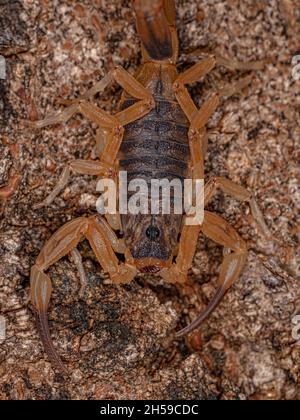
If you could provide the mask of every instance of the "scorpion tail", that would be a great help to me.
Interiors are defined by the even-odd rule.
[[[167,61],[176,62],[178,57],[178,39],[175,26],[176,14],[174,0],[133,0],[133,6],[136,14],[137,26],[137,30],[141,38],[144,61],[150,60],[159,61]]]

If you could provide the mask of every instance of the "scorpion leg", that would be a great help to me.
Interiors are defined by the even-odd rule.
[[[262,70],[268,61],[266,60],[261,60],[244,62],[235,60],[231,58],[229,59],[225,58],[214,51],[209,51],[206,49],[199,48],[194,51],[188,53],[188,56],[197,58],[200,56],[208,56],[208,55],[216,57],[216,65],[222,66],[231,71],[242,71],[240,72],[257,71]]]
[[[197,108],[184,85],[182,82],[177,80],[174,84],[174,88],[177,100],[185,113],[191,124],[191,132],[196,131],[203,129],[208,122],[210,117],[214,114],[219,105],[221,96],[231,96],[241,91],[245,87],[249,85],[252,79],[252,76],[248,76],[234,84],[229,85],[212,94],[203,104],[199,110]],[[194,80],[191,74],[191,79],[189,80]]]
[[[38,329],[46,352],[53,366],[62,371],[66,370],[52,342],[49,329],[47,313],[52,290],[51,281],[47,274],[44,273],[47,269],[69,253],[75,256],[76,263],[78,266],[78,256],[74,251],[79,243],[84,237],[88,239],[94,251],[96,256],[104,271],[108,272],[112,281],[117,284],[130,282],[134,277],[137,269],[127,262],[123,264],[120,264],[114,252],[125,252],[125,246],[118,239],[103,219],[97,220],[96,216],[89,218],[80,218],[70,222],[59,229],[50,239],[46,244],[39,255],[31,271],[31,300],[37,312]]]
[[[101,156],[104,150],[105,146],[107,142],[107,135],[108,133],[100,127],[98,127],[96,134],[96,140],[95,138],[96,144],[96,154],[97,156]]]
[[[106,213],[104,216],[111,227],[114,231],[122,231],[122,225],[120,215],[118,212],[115,214]]]
[[[82,174],[111,176],[113,173],[113,167],[114,155],[112,159],[108,159],[108,162],[86,161],[80,160],[71,162],[70,164],[65,167],[56,186],[50,194],[41,202],[35,205],[35,209],[41,208],[50,205],[63,189],[65,188],[69,181],[70,177],[70,169],[72,169],[76,172]],[[118,149],[123,137],[123,133],[124,129],[116,119],[116,118],[97,108],[85,101],[76,104],[74,104],[69,108],[77,106],[79,111],[84,115],[108,130],[111,130],[104,148],[103,154],[109,146],[109,143],[112,143],[112,148],[116,147]],[[34,123],[36,124],[45,122],[45,120]]]
[[[162,270],[161,275],[166,281],[177,283],[184,283],[187,281],[188,271],[192,265],[192,263],[196,250],[198,239],[201,229],[201,225],[185,225],[182,230],[181,236],[179,244],[179,249],[175,264],[173,264],[171,268]],[[206,153],[207,139],[207,134],[205,128],[200,129],[202,130],[189,130],[189,141],[192,164],[192,175],[194,180],[199,179],[204,179],[204,158]],[[210,118],[208,114],[206,118]]]
[[[93,96],[104,91],[104,90],[112,81],[116,81],[125,91],[135,98],[142,101],[141,107],[144,108],[143,105],[147,104],[149,109],[154,106],[154,100],[152,95],[147,88],[146,88],[135,79],[131,74],[118,65],[114,70],[110,71],[104,78],[82,96],[73,100],[60,100],[60,102],[69,105],[64,111],[47,117],[45,119],[33,122],[28,122],[29,125],[39,129],[50,125],[64,123],[66,122],[76,114],[80,113],[90,120],[90,121],[98,123],[103,129],[111,129],[112,125],[115,121],[115,118],[96,106],[88,102]]]
[[[115,69],[111,70],[102,80],[97,83],[82,96],[80,98],[65,102],[75,103],[81,100],[89,100],[97,94],[103,92],[108,85],[114,81],[118,83],[128,94],[137,99],[144,100],[153,101],[153,97],[149,90],[143,86],[140,82],[126,70],[120,66],[116,66]]]
[[[46,199],[36,205],[35,208],[40,208],[51,204],[60,192],[64,189],[68,182],[70,177],[70,168],[82,174],[97,175],[112,177],[114,173],[114,167],[117,155],[123,138],[124,130],[123,126],[135,121],[148,113],[153,105],[150,106],[148,101],[140,101],[126,109],[120,112],[114,117],[95,107],[88,102],[80,102],[80,109],[83,114],[106,129],[110,129],[104,149],[100,158],[100,162],[86,161],[74,161],[64,169],[56,187],[54,189]]]
[[[227,59],[222,57],[217,54],[215,54],[216,60],[216,64],[222,66],[223,66],[229,70],[234,71],[240,71],[244,72],[251,71],[258,71],[263,69],[266,63],[266,61],[259,61],[241,62],[231,59]]]
[[[208,203],[217,191],[219,189],[225,193],[240,201],[248,203],[250,207],[253,218],[260,228],[263,234],[268,238],[272,236],[268,227],[265,221],[261,211],[252,193],[245,188],[225,178],[218,177],[214,177],[208,181],[208,182],[205,186],[205,205]]]
[[[125,243],[123,239],[119,239],[114,232],[102,218],[98,218],[100,219],[96,219],[98,224],[99,224],[108,238],[114,251],[121,254],[125,254],[126,250]],[[80,254],[76,248],[71,251],[70,255],[78,270],[80,279],[81,286],[79,294],[80,297],[83,297],[85,289],[87,284],[87,280],[86,276],[82,262],[82,258]]]
[[[198,110],[187,89],[185,86],[186,84],[190,84],[198,81],[207,74],[215,67],[216,63],[215,57],[208,57],[190,68],[178,76],[173,85],[174,91],[178,102],[185,113],[191,124],[198,112]]]
[[[44,207],[49,206],[60,193],[67,185],[70,179],[70,171],[72,170],[77,173],[82,175],[111,176],[113,172],[113,170],[110,166],[105,164],[98,161],[86,160],[75,160],[68,165],[64,168],[60,177],[56,185],[49,195],[41,202],[34,205],[33,208],[38,209]]]
[[[192,263],[196,250],[197,243],[199,235],[201,228],[199,225],[191,225],[189,226],[184,226],[182,230],[179,244],[179,248],[178,253],[176,259],[176,263],[172,265],[172,267],[168,269],[163,269],[160,273],[161,277],[165,280],[171,283],[180,283],[182,284],[187,282],[188,271],[192,265]]]
[[[213,96],[211,99],[204,103],[200,110],[198,111],[188,92],[181,82],[175,85],[176,96],[183,110],[191,122],[191,126],[189,132],[189,143],[191,155],[192,167],[192,175],[194,180],[200,179],[204,179],[204,158],[206,153],[207,141],[207,135],[205,126],[215,109],[217,102],[217,98]],[[198,238],[201,229],[201,225],[185,225],[182,231],[179,246],[179,251],[176,259],[176,263],[169,269],[162,270],[161,275],[164,279],[170,282],[175,282],[182,283],[186,282],[188,271],[191,267],[193,258],[195,254]],[[210,59],[204,62],[191,72],[189,77],[194,78],[198,77],[199,73],[204,74],[214,65],[214,60]],[[193,74],[195,70],[197,74]]]
[[[45,245],[37,259],[36,263],[31,270],[31,301],[37,312],[37,324],[39,333],[45,350],[53,366],[64,373],[66,369],[59,356],[53,344],[50,334],[47,313],[52,291],[51,280],[43,271],[48,269],[54,263],[74,249],[80,241],[83,234],[87,227],[86,221],[83,217],[67,224],[57,231],[51,239]]]
[[[245,201],[249,203],[252,214],[256,222],[259,226],[263,234],[268,238],[272,236],[266,224],[261,211],[255,199],[251,193],[243,187],[238,185],[227,179],[218,177],[214,177],[205,185],[205,206],[209,202],[218,189],[220,189],[225,193],[230,195],[240,201]],[[193,165],[193,166],[196,171],[194,177],[203,179],[204,175],[203,162],[203,145],[207,144],[202,140],[200,140],[202,147],[202,153],[198,145],[199,139],[203,139],[205,135],[205,126],[212,113],[214,108],[213,99],[215,97],[211,96],[211,101],[209,100],[204,104],[193,119],[192,122],[189,133],[189,141]]]
[[[78,172],[86,174],[106,175],[111,177],[114,171],[114,164],[123,138],[124,126],[144,116],[151,110],[154,105],[154,100],[152,94],[145,88],[132,76],[127,71],[119,66],[105,77],[82,97],[71,101],[71,105],[63,112],[33,123],[34,127],[41,128],[51,124],[66,122],[76,113],[80,113],[91,121],[97,123],[99,126],[97,137],[98,150],[103,149],[100,158],[100,162],[94,164],[89,161],[74,162],[64,170],[56,187],[45,200],[35,206],[40,208],[50,204],[67,184],[70,176],[70,167]],[[140,100],[138,102],[126,109],[113,116],[87,101],[88,98],[103,90],[113,80],[117,81],[130,95]]]
[[[219,105],[220,96],[231,96],[239,92],[251,83],[252,77],[248,76],[237,82],[224,87],[210,97],[202,106],[198,111],[185,85],[194,83],[198,81],[212,70],[217,64],[222,65],[231,70],[240,70],[244,71],[253,70],[258,70],[262,69],[265,63],[263,62],[254,62],[242,63],[231,60],[224,59],[217,56],[211,56],[200,61],[178,76],[173,85],[176,97],[178,102],[181,106],[194,129],[200,129],[204,127]]]
[[[231,250],[231,253],[226,252],[221,268],[219,279],[219,286],[213,298],[205,310],[189,325],[187,327],[176,333],[176,337],[180,337],[191,332],[196,328],[210,315],[220,302],[226,293],[239,276],[243,270],[247,260],[247,248],[245,243],[235,230],[223,219],[212,213],[206,211],[202,230],[205,235],[217,243],[225,247],[226,251]]]

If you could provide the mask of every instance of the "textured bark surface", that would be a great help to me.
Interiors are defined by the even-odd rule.
[[[269,58],[269,65],[254,75],[252,84],[239,95],[224,101],[210,122],[209,152],[206,166],[207,176],[225,176],[253,190],[277,243],[273,247],[260,236],[246,207],[218,193],[209,208],[225,217],[247,241],[251,251],[246,270],[213,315],[197,332],[186,338],[174,340],[171,332],[183,326],[204,308],[216,287],[218,271],[222,257],[221,249],[201,236],[188,284],[183,287],[172,286],[154,277],[140,275],[131,285],[114,287],[101,270],[86,241],[80,246],[89,280],[83,301],[78,298],[79,281],[78,274],[70,259],[65,258],[49,270],[54,290],[49,314],[54,343],[72,372],[69,381],[54,373],[45,357],[36,331],[32,309],[29,302],[29,271],[43,244],[62,224],[78,216],[92,214],[97,197],[94,178],[74,176],[69,185],[50,207],[35,211],[31,207],[50,192],[65,164],[75,158],[94,158],[95,126],[78,116],[67,124],[39,130],[25,129],[19,120],[41,118],[59,108],[54,99],[59,96],[72,98],[82,93],[118,63],[133,72],[140,61],[139,43],[129,2],[112,0],[25,0],[21,1],[0,1],[0,54],[6,58],[7,79],[0,82],[0,187],[5,185],[16,170],[21,170],[22,180],[16,193],[8,202],[0,201],[0,326],[6,325],[6,335],[0,330],[0,399],[97,399],[109,398],[258,399],[300,399],[300,343],[293,332],[295,317],[300,314],[299,277],[299,213],[300,191],[299,138],[300,80],[293,80],[291,59],[300,51],[300,9],[298,0],[252,1],[192,0],[178,1],[178,23],[181,46],[180,70],[185,69],[197,60],[194,51],[203,48],[243,61]],[[218,68],[190,90],[198,106],[217,87],[241,76]],[[114,85],[96,100],[99,105],[110,112],[116,109],[122,91]]]

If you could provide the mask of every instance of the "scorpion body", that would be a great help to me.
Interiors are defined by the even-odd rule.
[[[125,129],[124,136],[119,155],[120,170],[127,171],[128,183],[133,179],[144,179],[150,188],[152,179],[169,179],[167,180],[179,179],[183,182],[189,175],[189,166],[190,156],[188,140],[188,121],[176,100],[172,86],[178,75],[174,66],[160,64],[154,65],[145,64],[136,78],[153,94],[156,107],[144,117],[128,125]],[[176,246],[183,216],[172,213],[169,215],[136,215],[128,214],[121,217],[125,241],[137,263],[137,267],[143,272],[159,272],[162,267],[171,267],[173,251]],[[135,99],[124,99],[120,105],[123,110],[134,103]],[[173,204],[174,197],[170,196]]]
[[[149,184],[152,179],[184,179],[188,177],[195,180],[204,178],[204,162],[207,144],[206,124],[218,106],[221,96],[230,96],[251,83],[249,76],[232,86],[221,89],[210,96],[198,110],[189,94],[186,86],[198,81],[207,74],[218,64],[227,68],[245,71],[263,69],[261,62],[241,63],[210,55],[179,75],[176,69],[178,54],[178,41],[175,24],[175,9],[174,0],[134,0],[133,4],[137,19],[137,29],[142,42],[142,63],[134,77],[120,66],[111,71],[82,97],[66,102],[67,107],[63,112],[34,123],[35,128],[68,121],[77,112],[99,125],[97,140],[102,148],[98,161],[73,161],[64,171],[56,189],[37,207],[42,207],[52,202],[67,182],[71,169],[78,173],[114,178],[118,170],[127,171],[128,181],[139,177]],[[193,330],[212,312],[241,273],[247,260],[247,249],[244,241],[223,218],[206,211],[202,222],[193,225],[187,224],[188,214],[130,214],[102,217],[98,216],[78,218],[61,227],[49,240],[41,251],[31,272],[31,299],[37,314],[40,335],[49,358],[54,366],[61,370],[65,368],[51,340],[48,324],[47,314],[52,288],[50,279],[45,272],[50,266],[66,255],[71,254],[79,270],[82,288],[86,282],[83,266],[76,246],[83,238],[87,239],[104,271],[108,272],[113,283],[117,284],[130,282],[138,272],[157,273],[165,280],[174,283],[185,283],[196,249],[200,232],[225,248],[224,257],[220,272],[218,289],[208,306],[190,325],[175,335],[181,336]],[[213,178],[206,183],[204,191],[204,205],[208,203],[218,189],[241,201],[248,202],[254,218],[265,234],[269,232],[254,197],[244,188],[224,178]],[[111,115],[94,105],[91,101],[96,93],[101,93],[114,80],[124,89],[118,113]],[[115,254],[124,254],[125,262],[120,262]],[[124,232],[122,239],[115,231]],[[174,192],[171,199],[173,205],[176,197]]]

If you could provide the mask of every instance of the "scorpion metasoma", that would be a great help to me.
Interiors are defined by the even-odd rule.
[[[114,178],[120,170],[128,172],[128,179],[141,178],[148,182],[154,178],[204,179],[204,161],[207,145],[207,122],[218,106],[221,96],[230,96],[251,83],[251,77],[247,76],[240,81],[212,94],[198,109],[191,98],[186,86],[199,81],[217,65],[233,70],[249,71],[262,69],[264,64],[260,62],[240,63],[213,55],[209,55],[182,73],[177,72],[176,65],[178,58],[179,44],[175,23],[176,17],[174,0],[133,0],[133,6],[136,16],[137,28],[142,44],[142,64],[134,76],[118,65],[84,95],[77,99],[65,101],[66,109],[62,112],[33,123],[35,128],[66,122],[78,112],[99,126],[98,142],[102,149],[97,161],[74,160],[65,169],[56,188],[38,207],[50,204],[66,184],[71,170],[83,174]],[[80,217],[61,227],[48,241],[41,251],[31,271],[31,299],[37,314],[38,328],[45,350],[54,367],[66,370],[52,342],[49,330],[47,313],[52,288],[50,279],[45,271],[63,257],[71,253],[79,271],[83,286],[86,281],[81,257],[76,247],[84,238],[88,240],[99,262],[114,284],[128,283],[134,279],[137,272],[159,274],[164,280],[174,283],[185,283],[191,266],[200,232],[224,248],[224,259],[220,271],[218,288],[207,308],[187,327],[176,333],[177,338],[197,328],[202,321],[208,317],[243,270],[247,259],[247,247],[240,235],[222,218],[205,210],[203,222],[192,226],[185,223],[187,215],[137,214]],[[214,177],[205,184],[204,193],[205,206],[219,189],[240,201],[248,202],[253,216],[266,236],[269,232],[253,195],[244,188],[224,178]],[[111,115],[90,102],[95,95],[101,92],[114,81],[124,89],[117,114]],[[116,254],[124,254],[124,263],[118,260]]]

